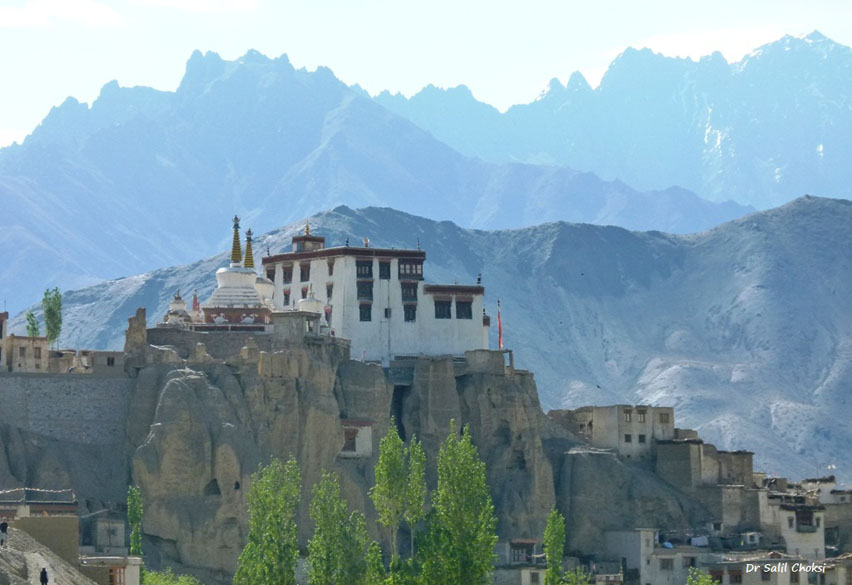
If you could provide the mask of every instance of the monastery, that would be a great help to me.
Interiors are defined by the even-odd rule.
[[[280,319],[301,314],[310,333],[338,337],[349,340],[354,358],[389,366],[391,361],[438,355],[464,356],[465,351],[488,348],[489,316],[485,314],[482,285],[428,284],[424,282],[425,252],[419,249],[393,249],[371,248],[366,238],[361,246],[326,247],[326,238],[311,233],[310,225],[306,225],[304,234],[292,237],[292,251],[262,258],[263,275],[256,274],[251,229],[246,233],[245,254],[241,248],[239,217],[233,218],[233,240],[229,265],[216,271],[217,286],[209,299],[200,305],[195,295],[190,312],[178,291],[159,327],[199,332],[234,332],[271,334],[277,325],[273,321],[273,312]]]

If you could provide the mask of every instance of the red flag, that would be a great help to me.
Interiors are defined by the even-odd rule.
[[[500,302],[498,299],[497,304],[498,305],[497,310],[498,336],[498,348],[501,349],[503,348],[503,335],[501,313],[500,308]]]

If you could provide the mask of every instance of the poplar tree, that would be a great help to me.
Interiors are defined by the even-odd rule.
[[[441,447],[438,460],[438,485],[431,498],[433,507],[430,516],[430,526],[419,555],[423,561],[423,582],[429,585],[461,584],[466,585],[484,585],[488,583],[495,559],[494,548],[497,542],[494,508],[486,482],[485,464],[481,460],[473,443],[467,425],[460,438],[452,420],[449,434]]]
[[[32,311],[28,311],[26,314],[26,326],[27,336],[32,337],[38,337],[40,334],[40,328],[38,319]]]
[[[61,332],[62,324],[62,299],[61,294],[58,288],[46,290],[43,296],[42,303],[42,309],[45,323],[46,335],[50,344],[55,344]]]
[[[141,525],[143,514],[143,502],[141,492],[138,486],[132,485],[128,487],[127,498],[127,511],[128,523],[130,527],[130,538],[129,555],[142,556],[142,546]]]
[[[370,495],[377,513],[379,523],[389,529],[391,533],[391,561],[392,567],[398,555],[398,545],[397,541],[399,526],[405,514],[407,474],[405,456],[405,447],[398,433],[394,418],[392,416],[387,434],[381,440],[379,446],[379,458],[375,468],[375,486],[370,490]]]
[[[364,585],[385,585],[386,574],[383,563],[381,549],[377,542],[372,542],[368,549],[365,561],[365,570]]]
[[[404,517],[410,528],[411,544],[410,554],[414,559],[415,551],[415,534],[417,525],[425,516],[426,499],[428,492],[425,475],[426,457],[425,452],[417,437],[413,435],[408,450],[408,472],[405,496],[405,508]]]
[[[248,496],[249,518],[249,530],[248,541],[239,558],[233,585],[296,585],[295,572],[299,557],[296,516],[300,500],[301,476],[297,462],[292,458],[286,463],[276,459],[253,474]]]
[[[565,537],[565,523],[564,518],[557,509],[552,509],[548,517],[543,539],[544,550],[546,559],[546,566],[545,585],[560,585],[562,582],[562,562],[564,553]]]
[[[366,523],[362,514],[358,512],[349,513],[346,502],[341,498],[337,476],[324,471],[321,481],[313,487],[310,514],[314,524],[314,532],[308,544],[308,585],[358,585],[363,583],[366,569],[365,557],[367,550],[367,540]]]

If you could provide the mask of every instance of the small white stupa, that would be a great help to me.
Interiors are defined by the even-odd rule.
[[[210,297],[202,306],[205,322],[219,324],[242,324],[246,325],[267,323],[270,319],[270,310],[258,291],[257,285],[258,277],[254,269],[253,254],[251,246],[251,232],[248,233],[245,261],[243,260],[239,234],[239,219],[235,214],[233,222],[233,240],[230,265],[216,271],[217,287]]]

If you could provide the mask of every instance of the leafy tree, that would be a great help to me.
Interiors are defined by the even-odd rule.
[[[561,583],[565,585],[588,585],[592,580],[592,575],[583,568],[579,566],[572,570],[564,573]]]
[[[292,458],[285,463],[276,459],[253,474],[248,497],[249,515],[249,528],[248,541],[239,558],[233,585],[295,585],[295,572],[299,556],[296,517],[300,499],[301,477],[297,462]]]
[[[62,301],[61,294],[58,288],[47,289],[44,294],[42,302],[42,309],[45,323],[46,335],[50,344],[55,344],[60,334],[62,326]]]
[[[36,337],[40,336],[40,327],[38,319],[32,311],[28,311],[26,314],[26,326],[27,336],[32,337]]]
[[[388,432],[379,443],[379,458],[375,468],[375,486],[370,490],[370,495],[377,512],[379,523],[391,530],[391,561],[398,557],[398,544],[397,539],[399,526],[404,516],[405,510],[407,476],[404,445],[397,431],[395,420],[391,418]]]
[[[203,585],[200,581],[194,577],[187,575],[175,575],[169,567],[166,571],[159,572],[145,571],[144,576],[142,581],[144,585]]]
[[[495,531],[497,522],[486,482],[485,464],[480,460],[476,447],[472,443],[469,428],[465,427],[460,438],[452,421],[449,434],[440,450],[438,462],[438,485],[431,498],[433,505],[428,532],[420,551],[423,562],[423,581],[428,585],[442,585],[450,583],[462,585],[485,585],[488,581],[495,557],[494,550],[497,540]]]
[[[416,526],[425,516],[426,499],[428,491],[425,477],[426,455],[421,443],[413,436],[408,449],[408,474],[405,495],[405,508],[404,517],[410,528],[411,542],[411,555],[413,559],[415,552],[415,538]]]
[[[689,574],[686,585],[715,585],[715,582],[710,575],[694,567],[690,567]]]
[[[366,525],[363,515],[359,512],[348,513],[347,503],[341,498],[337,476],[324,471],[321,481],[313,487],[310,511],[311,517],[314,522],[314,533],[308,544],[308,584],[313,585],[357,585],[363,582],[366,568],[365,563],[365,555],[367,548],[367,538]]]
[[[564,553],[565,535],[565,523],[564,518],[557,509],[552,509],[548,517],[543,539],[544,550],[546,557],[546,562],[547,568],[545,578],[545,585],[559,585],[562,581],[562,562]]]
[[[127,511],[128,523],[130,527],[130,544],[129,551],[130,555],[142,556],[142,546],[141,525],[143,513],[143,502],[141,492],[138,486],[132,485],[128,487],[127,498]]]
[[[364,585],[384,585],[386,576],[382,558],[381,549],[377,542],[372,542],[368,549],[365,561],[365,568]]]

